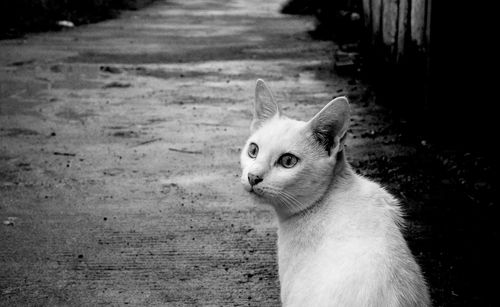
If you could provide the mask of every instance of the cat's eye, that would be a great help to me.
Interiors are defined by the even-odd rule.
[[[259,151],[259,147],[254,143],[250,143],[249,147],[248,148],[248,153],[249,157],[254,158],[256,158]]]
[[[294,167],[297,163],[299,159],[295,156],[293,154],[287,153],[285,154],[284,154],[278,159],[278,163],[282,166],[286,168],[290,168]]]

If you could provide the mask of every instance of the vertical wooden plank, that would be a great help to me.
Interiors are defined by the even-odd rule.
[[[419,48],[423,46],[425,34],[425,0],[411,0],[410,24],[411,30],[411,39]]]
[[[424,102],[426,106],[430,106],[431,88],[431,73],[432,75],[431,58],[432,54],[431,53],[431,26],[432,0],[427,0],[426,4],[425,35],[425,40],[424,44],[425,48],[425,59],[426,65],[424,79],[425,77],[424,98]]]
[[[409,10],[409,0],[399,0],[398,11],[397,41],[396,62],[400,62],[404,55],[406,50],[406,44],[408,37],[410,33],[408,28]]]
[[[427,50],[428,50],[430,45],[431,39],[431,28],[432,22],[431,18],[432,8],[432,0],[427,0],[426,7],[426,15],[425,20],[426,18],[425,27],[425,45]]]
[[[378,45],[380,40],[381,26],[381,10],[382,0],[372,0],[371,3],[372,29],[371,34],[372,32],[372,45],[376,46],[377,45]]]
[[[391,62],[394,60],[394,57],[396,45],[397,23],[398,19],[397,17],[398,13],[398,9],[397,0],[383,0],[382,11],[382,41],[385,46],[388,53],[386,55]]]
[[[364,24],[365,29],[370,29],[371,27],[371,0],[362,0],[362,8],[363,12]]]

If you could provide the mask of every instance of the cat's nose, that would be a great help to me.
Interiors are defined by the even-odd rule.
[[[256,175],[249,173],[248,176],[248,180],[251,186],[253,186],[263,181],[263,178],[260,177]]]

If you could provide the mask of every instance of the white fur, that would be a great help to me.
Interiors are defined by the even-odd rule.
[[[403,221],[397,200],[377,184],[354,173],[343,157],[343,142],[348,120],[348,101],[333,101],[315,116],[324,119],[302,122],[284,117],[265,84],[259,80],[257,85],[255,109],[266,112],[255,111],[252,123],[253,132],[243,149],[241,156],[242,175],[241,182],[247,191],[255,193],[260,201],[272,205],[276,210],[279,219],[278,242],[278,259],[282,304],[287,306],[431,306],[428,291],[419,267],[407,246],[400,229]],[[314,131],[320,130],[317,125],[324,125],[335,133],[330,153],[315,140]],[[300,159],[296,166],[288,169],[275,164],[282,153],[292,153]],[[256,158],[249,157],[247,152],[250,142],[259,145],[259,152]],[[264,180],[252,187],[248,179],[249,173],[261,176]]]

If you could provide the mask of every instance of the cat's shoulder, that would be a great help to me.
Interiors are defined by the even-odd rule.
[[[359,174],[355,174],[354,177],[355,177],[354,184],[356,188],[361,194],[365,194],[388,200],[389,201],[397,201],[396,199],[383,185],[376,181],[368,178]]]
[[[356,186],[354,190],[358,197],[364,200],[368,203],[374,206],[379,207],[393,211],[397,216],[401,215],[400,202],[398,198],[391,193],[382,185],[376,181],[368,178],[364,176],[356,174],[356,177],[354,185]]]

